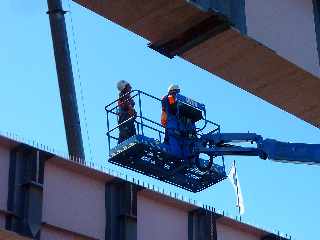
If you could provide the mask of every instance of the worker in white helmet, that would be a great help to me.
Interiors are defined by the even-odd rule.
[[[118,110],[119,118],[118,116],[119,132],[119,136],[118,143],[120,143],[129,138],[132,136],[136,135],[136,131],[134,123],[135,122],[136,112],[134,108],[135,103],[131,96],[132,87],[131,86],[128,82],[124,80],[120,80],[117,84],[117,88],[119,92],[118,107],[119,112]]]
[[[162,108],[161,119],[161,123],[165,129],[165,137],[164,142],[168,144],[168,127],[174,128],[177,126],[174,126],[176,121],[177,108],[176,103],[176,95],[180,92],[180,88],[179,86],[175,84],[171,84],[168,89],[168,94],[163,97],[162,100]]]

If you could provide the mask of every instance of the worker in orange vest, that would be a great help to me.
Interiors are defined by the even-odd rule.
[[[176,99],[176,95],[180,92],[180,88],[179,86],[175,84],[171,84],[168,89],[168,94],[163,97],[161,103],[162,101],[162,105],[161,122],[162,126],[165,127],[165,134],[164,143],[168,143],[169,139],[170,129],[172,130],[177,129],[177,118],[176,116],[177,112]]]
[[[134,126],[136,116],[136,112],[134,108],[135,103],[131,96],[132,87],[131,86],[128,82],[124,80],[120,80],[117,84],[117,89],[119,90],[118,109],[118,117],[119,131],[119,135],[118,144],[131,137],[132,136],[136,135],[136,131],[135,124]]]

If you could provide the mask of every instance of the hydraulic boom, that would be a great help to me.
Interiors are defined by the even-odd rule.
[[[141,101],[142,97],[162,102],[161,100],[141,91],[133,91],[132,96],[138,98],[139,112],[134,118],[137,130],[137,134],[111,148],[111,141],[118,141],[117,137],[111,134],[127,121],[115,127],[109,128],[109,116],[117,116],[117,100],[110,104],[106,108],[108,123],[108,135],[110,162],[169,183],[193,192],[199,192],[227,178],[224,161],[224,156],[257,156],[262,159],[269,159],[274,161],[283,162],[309,164],[320,164],[320,144],[288,143],[270,139],[265,139],[260,135],[253,133],[221,133],[219,125],[207,120],[205,105],[178,94],[170,104],[174,104],[176,111],[169,116],[165,129],[158,123],[142,115]],[[146,136],[145,132],[154,133]]]
[[[320,165],[320,144],[290,143],[282,142],[271,139],[263,139],[262,136],[252,133],[210,133],[202,136],[199,140],[195,149],[195,152],[207,154],[212,157],[228,155],[243,156],[258,156],[262,159],[269,159],[274,161],[294,163],[311,164],[316,164]],[[232,145],[232,143],[240,143],[243,142],[247,142],[256,143],[257,147],[244,147],[236,145]]]

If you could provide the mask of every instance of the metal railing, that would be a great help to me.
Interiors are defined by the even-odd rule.
[[[142,104],[142,97],[146,97],[150,100],[154,100],[159,106],[158,111],[161,112],[161,99],[140,90],[132,90],[132,91],[108,104],[105,108],[107,116],[107,127],[108,147],[110,153],[111,147],[111,140],[119,141],[119,138],[115,134],[116,130],[123,125],[133,120],[137,131],[137,134],[145,136],[146,134],[145,132],[147,128],[155,133],[148,137],[157,138],[160,142],[164,139],[165,129],[160,123],[151,119],[144,115]],[[126,101],[137,100],[137,108],[136,115],[131,117],[123,122],[119,123],[118,119],[119,115],[119,108],[118,103],[120,99],[125,99]],[[197,129],[197,135],[200,137],[202,134],[204,129],[211,129],[210,133],[211,132],[220,132],[220,125],[206,119],[206,113],[204,110],[203,115],[203,126]],[[114,117],[113,121],[116,122],[115,126],[110,126],[111,117]]]
[[[121,126],[126,124],[131,121],[135,121],[134,122],[137,132],[137,134],[141,135],[145,135],[145,129],[149,129],[155,132],[159,141],[162,141],[165,130],[163,126],[159,123],[150,119],[144,115],[142,105],[142,96],[149,97],[147,98],[152,99],[161,104],[161,100],[161,99],[153,96],[140,90],[133,90],[126,95],[125,95],[108,104],[105,108],[107,115],[107,128],[108,144],[109,152],[111,149],[111,140],[115,140],[118,141],[118,137],[114,135],[115,131]],[[131,117],[128,119],[120,123],[118,123],[119,110],[118,101],[124,97],[126,101],[130,101],[132,99],[137,100],[137,108],[136,115]],[[110,120],[111,116],[116,117],[116,125],[112,127],[110,125]],[[161,111],[161,105],[159,107],[159,111]],[[131,97],[126,97],[129,95]],[[156,136],[151,136],[154,137]]]

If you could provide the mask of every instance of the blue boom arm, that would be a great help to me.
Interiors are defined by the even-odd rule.
[[[179,94],[175,95],[175,101],[173,106],[166,105],[167,109],[173,108],[177,111],[167,112],[167,123],[164,131],[162,125],[142,115],[141,96],[147,97],[163,104],[173,104],[166,101],[162,103],[160,99],[138,90],[131,93],[132,98],[137,97],[139,110],[137,115],[121,123],[118,120],[118,109],[117,100],[106,106],[108,132],[107,132],[110,156],[109,161],[114,164],[139,172],[193,192],[199,192],[227,178],[224,162],[220,165],[214,162],[214,158],[220,156],[257,156],[263,159],[268,159],[281,162],[285,162],[309,164],[320,164],[320,144],[287,143],[269,139],[264,139],[260,135],[252,133],[221,133],[219,125],[206,119],[205,105]],[[118,142],[118,138],[111,134],[132,120],[136,123],[137,134],[128,138],[124,141],[111,148],[111,142]],[[109,128],[109,116],[115,116],[114,122],[119,123],[116,127]],[[148,136],[144,134],[150,130],[157,134]],[[206,154],[210,159],[202,159],[201,153]]]
[[[252,133],[209,133],[200,137],[199,141],[196,145],[195,150],[196,153],[203,153],[213,157],[226,155],[249,156],[258,156],[263,159],[269,159],[274,161],[294,163],[311,164],[320,164],[320,144],[289,143],[277,141],[272,139],[263,139],[262,136]],[[247,142],[256,143],[256,147],[244,147],[233,144],[237,143],[242,143]]]

